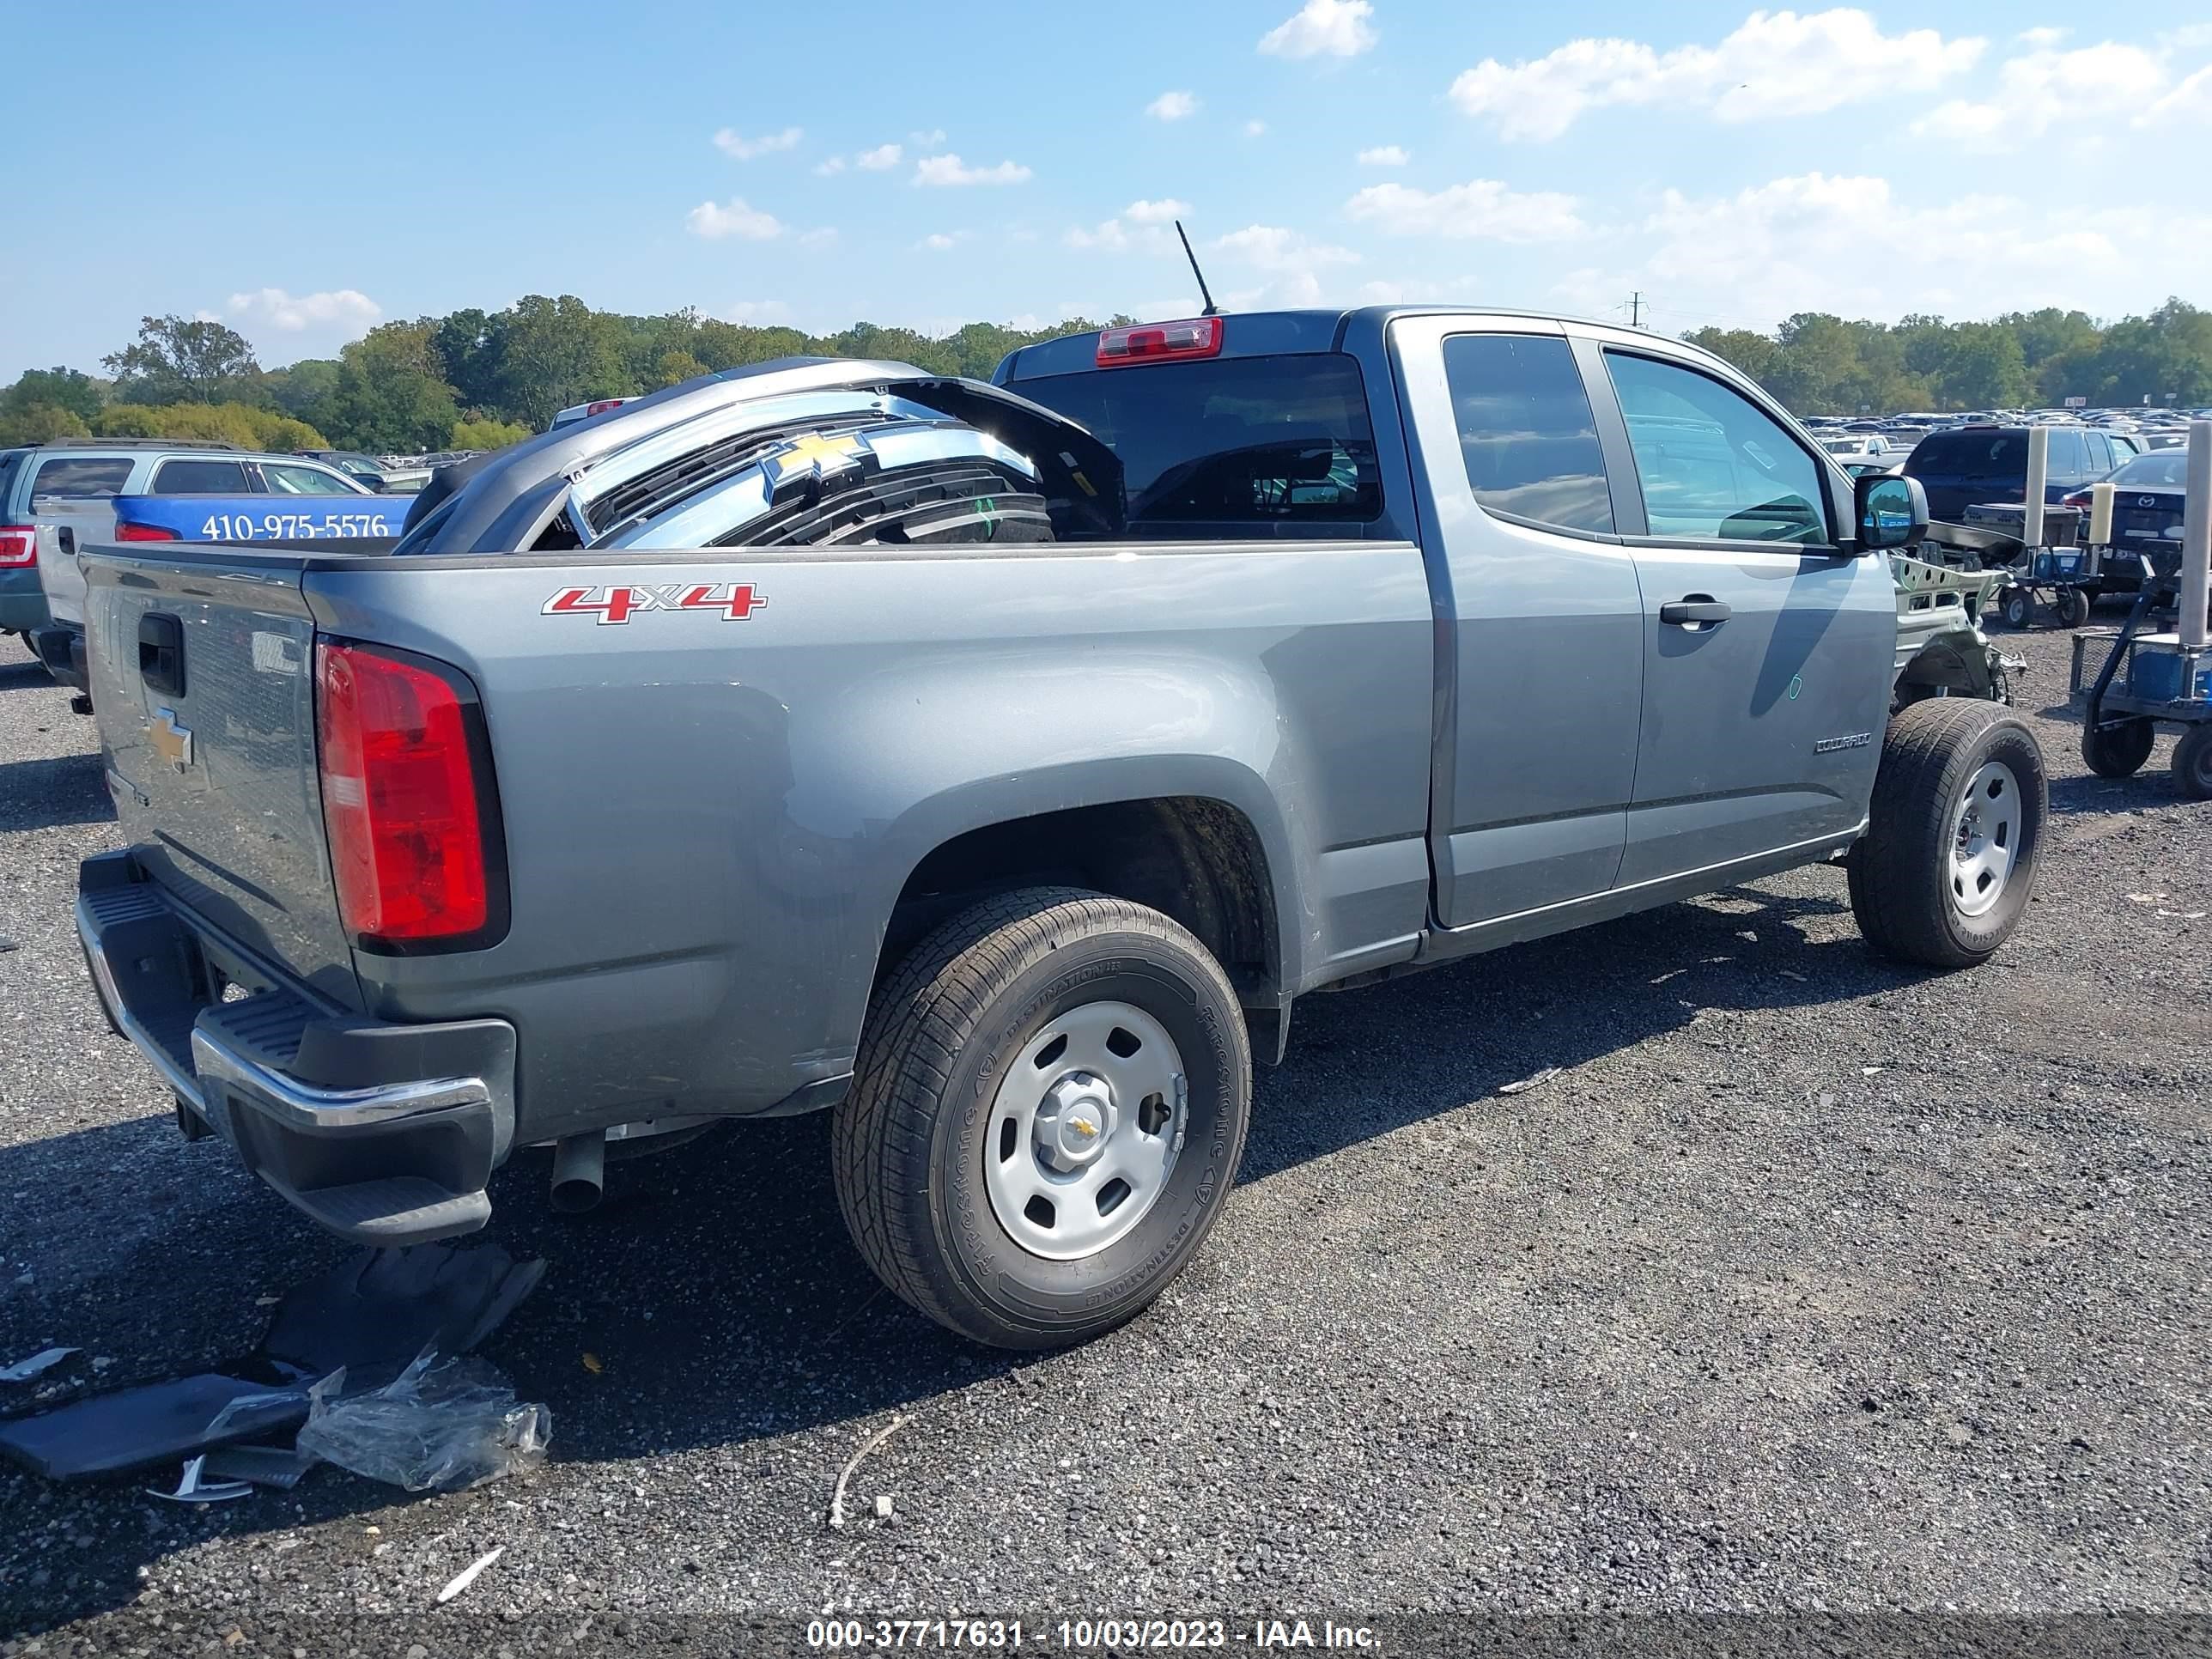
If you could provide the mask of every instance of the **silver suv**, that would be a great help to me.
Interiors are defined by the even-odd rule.
[[[114,539],[113,497],[121,495],[320,495],[372,494],[331,465],[298,456],[248,453],[220,442],[164,439],[110,439],[58,441],[0,452],[0,631],[22,634],[57,679],[82,689],[84,580],[73,556],[78,545]]]

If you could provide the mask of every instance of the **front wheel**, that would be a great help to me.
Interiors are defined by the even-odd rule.
[[[2027,588],[2014,587],[2007,590],[2002,596],[2001,613],[2007,626],[2014,629],[2024,629],[2029,626],[2033,616],[2033,595]]]
[[[1852,849],[1847,869],[1854,915],[1869,942],[1887,956],[1946,969],[1977,965],[1995,953],[2017,925],[2033,890],[2047,806],[2047,783],[2040,750],[2032,732],[2017,717],[1986,702],[1945,699],[1911,705],[1891,720],[1873,794],[1868,832]]]
[[[1159,1295],[1196,1254],[1218,1218],[1244,1144],[1251,1088],[1251,1061],[1243,1014],[1221,967],[1195,938],[1165,915],[1132,902],[1075,890],[1036,888],[995,897],[952,919],[913,949],[877,996],[862,1042],[853,1090],[834,1125],[835,1169],[841,1206],[856,1244],[876,1273],[903,1300],[951,1330],[995,1347],[1044,1349],[1088,1340],[1131,1318]]]
[[[2084,589],[2069,588],[2060,592],[2057,608],[2061,626],[2067,629],[2079,628],[2088,621],[2091,613],[2092,598]]]
[[[2176,746],[2171,763],[2173,777],[2184,793],[2195,800],[2212,799],[2212,723],[2197,723],[2188,727]]]

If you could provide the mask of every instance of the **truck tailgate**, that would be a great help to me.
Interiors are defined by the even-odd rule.
[[[229,550],[177,556],[106,546],[84,558],[91,690],[122,830],[149,878],[222,935],[343,1008],[358,1007],[359,994],[329,867],[318,779],[313,692],[313,623],[302,597],[298,558]]]

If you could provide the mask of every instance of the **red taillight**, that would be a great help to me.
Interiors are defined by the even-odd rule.
[[[2092,505],[2092,495],[2088,490],[2077,490],[2062,497],[2059,504],[2067,507],[2087,508]]]
[[[610,398],[592,401],[587,404],[585,410],[586,418],[622,406],[629,399],[622,398]]]
[[[1224,343],[1224,319],[1218,316],[1200,319],[1105,329],[1098,336],[1094,362],[1100,368],[1169,361],[1210,358],[1218,355]]]
[[[456,686],[440,672],[358,646],[317,643],[319,747],[325,823],[342,919],[348,930],[368,944],[453,941],[483,932],[492,921],[492,884],[487,866],[487,814],[480,800],[469,709]]]
[[[36,561],[36,531],[31,526],[0,526],[0,567],[21,567],[34,564]]]
[[[173,541],[180,539],[175,532],[161,526],[118,522],[114,532],[117,542],[147,542]]]

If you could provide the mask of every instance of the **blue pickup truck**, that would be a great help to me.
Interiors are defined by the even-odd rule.
[[[176,1091],[187,1133],[219,1136],[285,1200],[342,1237],[399,1244],[483,1226],[494,1168],[544,1146],[556,1208],[597,1196],[610,1141],[676,1143],[714,1122],[830,1109],[835,1188],[857,1247],[892,1291],[954,1331],[1011,1348],[1073,1342],[1136,1315],[1191,1261],[1230,1200],[1252,1102],[1252,1065],[1282,1056],[1297,1002],[1832,859],[1869,941],[1905,961],[1966,968],[1998,951],[2027,907],[2047,806],[2036,739],[1975,671],[1972,619],[1906,653],[1905,626],[1958,592],[1893,561],[1927,526],[1920,486],[1899,477],[1849,479],[1776,402],[1717,357],[1643,331],[1521,312],[1378,307],[1213,316],[1087,333],[1021,349],[987,386],[892,362],[790,359],[692,380],[499,453],[383,552],[137,541],[87,550],[95,707],[125,848],[84,864],[76,918],[102,1005]]]

